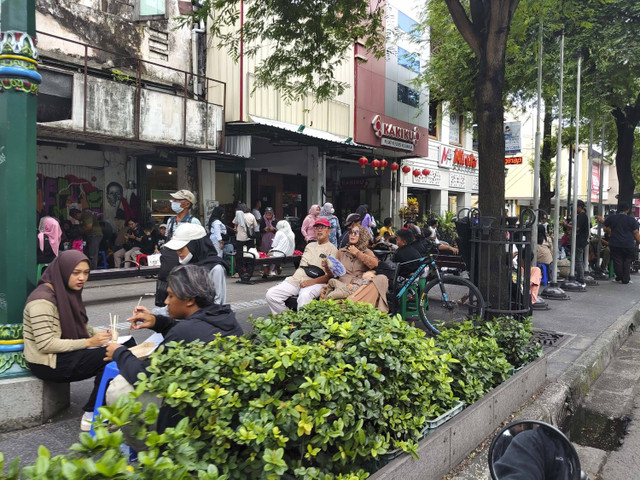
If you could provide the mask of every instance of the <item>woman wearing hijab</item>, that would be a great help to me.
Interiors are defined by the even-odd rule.
[[[284,220],[280,220],[276,226],[277,230],[274,237],[270,251],[268,252],[269,256],[276,257],[292,256],[295,248],[295,236],[288,221]],[[271,271],[270,275],[280,274],[281,272],[281,266],[272,265],[270,269]],[[262,274],[264,275],[267,273],[267,269]]]
[[[256,219],[245,204],[239,203],[237,207],[233,222],[236,235],[236,251],[241,255],[246,245],[247,250],[255,246],[255,242],[253,238],[258,225]]]
[[[272,243],[276,233],[276,224],[277,222],[275,218],[273,208],[271,207],[267,207],[260,221],[261,226],[260,230],[262,235],[261,238],[260,251],[267,253],[272,249]]]
[[[339,219],[334,215],[334,209],[332,203],[325,203],[321,208],[320,213],[318,217],[325,218],[329,221],[331,228],[329,236],[329,240],[334,246],[338,247],[338,241],[341,236],[341,232]]]
[[[314,241],[316,241],[316,238],[314,226],[319,214],[320,210],[320,205],[312,205],[307,216],[305,218],[302,224],[301,232],[307,243]]]
[[[37,263],[40,264],[47,264],[52,262],[58,255],[62,236],[62,231],[60,225],[56,219],[50,216],[46,216],[41,219],[38,236]]]
[[[112,339],[109,330],[94,334],[88,326],[88,317],[82,301],[82,290],[89,276],[90,266],[88,257],[81,252],[74,250],[67,250],[59,253],[43,274],[36,288],[27,299],[23,314],[24,356],[31,371],[35,376],[43,380],[64,383],[77,381],[95,377],[93,390],[83,409],[85,413],[82,418],[81,428],[84,432],[90,430],[97,392],[105,365],[105,345]]]
[[[379,261],[373,252],[368,247],[370,238],[366,228],[359,226],[349,228],[349,244],[338,251],[335,258],[344,266],[345,273],[339,277],[330,279],[321,298],[338,299],[347,298],[355,302],[365,302],[371,304],[382,312],[388,312],[388,306],[386,295],[388,288],[388,278],[383,275],[376,275],[374,270],[378,265]]]
[[[227,234],[226,227],[222,221],[224,214],[224,207],[220,206],[215,206],[209,219],[208,224],[210,235],[210,239],[219,257],[223,258],[224,241],[222,236]]]
[[[205,229],[201,225],[191,224],[182,224],[176,230],[171,240],[165,244],[166,248],[176,251],[181,265],[187,264],[205,266],[208,271],[216,291],[215,299],[217,304],[222,304],[226,303],[226,274],[228,274],[230,269],[228,262],[218,256],[214,247],[210,240],[206,235]]]

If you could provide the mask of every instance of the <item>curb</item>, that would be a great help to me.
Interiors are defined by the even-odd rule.
[[[534,401],[516,414],[514,420],[523,419],[535,419],[556,425],[561,425],[568,410],[573,410],[581,403],[593,384],[608,365],[611,360],[630,335],[634,329],[640,326],[640,305],[634,305],[601,334],[556,381],[548,385]]]

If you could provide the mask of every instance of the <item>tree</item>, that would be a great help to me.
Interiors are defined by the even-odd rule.
[[[228,48],[237,60],[242,55],[255,56],[262,49],[262,55],[266,54],[256,67],[256,88],[264,86],[276,87],[290,100],[299,99],[309,94],[314,94],[319,102],[335,97],[344,91],[345,85],[334,78],[334,69],[348,59],[343,54],[358,41],[364,42],[366,49],[380,59],[385,53],[385,38],[383,24],[383,9],[368,0],[262,0],[249,2],[242,0],[201,0],[198,9],[192,14],[180,18],[183,24],[201,21],[207,22],[208,29],[220,47]]]

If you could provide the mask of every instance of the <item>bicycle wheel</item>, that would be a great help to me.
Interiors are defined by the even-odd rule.
[[[470,281],[462,277],[450,275],[442,275],[442,287],[437,278],[430,281],[426,286],[419,299],[419,314],[422,322],[432,333],[439,334],[442,327],[449,327],[461,322],[484,317],[485,304],[479,289]]]

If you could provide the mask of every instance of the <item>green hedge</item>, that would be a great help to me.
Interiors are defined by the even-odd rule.
[[[157,407],[146,408],[132,398],[121,398],[114,407],[100,409],[113,427],[125,426],[129,436],[143,441],[148,448],[140,453],[140,463],[129,467],[119,449],[123,433],[108,433],[105,426],[98,426],[95,440],[83,433],[80,442],[73,447],[75,454],[49,459],[45,448],[35,465],[21,471],[16,465],[7,478],[138,478],[265,479],[287,478],[364,480],[372,458],[399,448],[415,456],[422,425],[450,409],[460,399],[470,404],[505,379],[512,368],[499,345],[510,343],[497,324],[474,326],[470,323],[445,331],[437,338],[425,338],[424,333],[396,317],[383,314],[369,305],[348,302],[316,301],[301,310],[253,320],[254,331],[250,336],[217,338],[213,343],[172,344],[167,350],[153,354],[148,378],[142,375],[136,391],[155,391],[187,418],[161,435],[147,430],[157,417]]]

